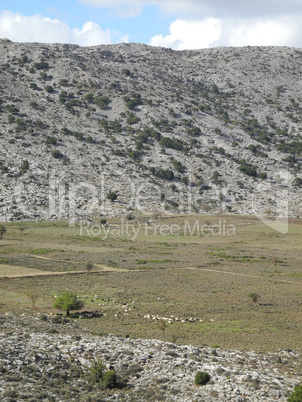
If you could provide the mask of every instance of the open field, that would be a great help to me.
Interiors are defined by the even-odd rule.
[[[36,290],[41,294],[36,303],[36,311],[51,312],[55,296],[66,290],[75,291],[85,302],[85,310],[98,310],[105,316],[79,321],[81,325],[87,327],[94,333],[128,334],[132,337],[157,338],[192,344],[256,350],[302,349],[302,281],[301,258],[302,225],[299,219],[291,221],[288,235],[273,230],[255,218],[234,216],[196,216],[186,217],[175,216],[151,218],[146,226],[137,220],[129,222],[128,236],[117,219],[108,220],[106,237],[103,231],[96,236],[88,236],[88,231],[80,233],[80,226],[71,228],[64,222],[6,224],[7,231],[0,243],[0,311],[23,311],[32,304],[26,294],[30,288]],[[151,318],[156,315],[160,318],[175,317],[163,332],[159,329],[158,320]],[[193,230],[196,221],[214,229],[202,235]],[[259,302],[253,303],[247,294],[255,292],[261,296]],[[94,271],[88,274],[85,270],[85,265],[89,260],[94,264]],[[234,232],[228,231],[234,225]],[[175,230],[171,233],[172,224]]]

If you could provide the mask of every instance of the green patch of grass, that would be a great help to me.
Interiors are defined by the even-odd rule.
[[[57,251],[58,250],[51,249],[47,249],[41,248],[43,249],[34,249],[27,251],[28,254],[39,255],[43,255],[47,254],[51,252]]]
[[[302,272],[295,272],[297,273],[292,273],[287,275],[287,276],[295,278],[300,278],[298,279],[302,278]]]
[[[66,267],[62,269],[67,272],[72,272],[77,270],[77,268],[73,267]]]
[[[262,256],[257,259],[256,258],[256,257],[249,255],[229,255],[223,252],[213,253],[215,252],[207,252],[208,255],[219,258],[221,260],[219,261],[228,260],[234,262],[263,262],[266,258]]]
[[[0,264],[9,264],[13,261],[10,259],[5,259],[1,258],[0,260]]]
[[[166,263],[181,262],[177,260],[171,260],[165,259],[167,260],[136,260],[137,262],[137,264],[145,264],[149,263],[156,264]]]

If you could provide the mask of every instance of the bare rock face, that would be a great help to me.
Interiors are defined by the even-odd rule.
[[[219,48],[180,52],[138,44],[121,44],[82,48],[76,45],[14,43],[2,38],[0,45],[0,221],[35,219],[51,219],[68,218],[73,220],[94,215],[123,215],[130,211],[215,212],[285,216],[299,216],[302,179],[300,169],[302,146],[301,136],[302,120],[301,100],[302,70],[302,52],[298,49],[274,47]]]

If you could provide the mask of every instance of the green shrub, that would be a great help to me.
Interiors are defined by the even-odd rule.
[[[133,162],[139,162],[141,157],[141,152],[137,150],[137,151],[129,149],[128,152],[129,157],[135,161]]]
[[[131,97],[127,96],[124,96],[123,99],[128,109],[132,110],[137,106],[142,104],[142,101],[141,94],[135,92],[131,92]]]
[[[109,192],[106,196],[107,199],[113,202],[117,199],[118,196],[116,192],[112,191],[113,192]]]
[[[87,262],[85,265],[85,266],[87,273],[88,273],[93,270],[94,266],[91,262]]]
[[[59,84],[61,86],[68,86],[69,84],[67,79],[60,79]]]
[[[29,169],[29,163],[26,159],[25,161],[23,161],[20,167],[21,172],[24,173]]]
[[[1,225],[0,228],[0,238],[1,240],[4,234],[5,234],[7,230],[6,230],[5,226]]]
[[[30,102],[30,107],[32,107],[34,109],[38,109],[39,108],[39,104],[38,106],[37,102],[33,101]]]
[[[127,120],[127,124],[132,125],[138,123],[141,119],[133,114],[132,112],[128,117]]]
[[[293,186],[300,187],[302,187],[302,179],[297,177],[298,178],[295,178],[293,182]]]
[[[302,402],[302,385],[295,387],[294,391],[292,392],[287,400],[289,402]]]
[[[66,91],[61,91],[61,93],[59,95],[59,102],[61,103],[65,103],[67,101],[68,95]]]
[[[250,176],[255,177],[257,176],[257,171],[255,167],[250,164],[249,164],[244,161],[243,160],[239,168],[239,170],[240,172]]]
[[[186,185],[190,184],[189,183],[189,180],[187,176],[183,176],[183,178],[182,176],[180,180],[181,182],[182,183]]]
[[[219,183],[219,179],[220,175],[218,171],[215,171],[212,176],[212,179],[215,184],[218,184]]]
[[[106,368],[105,364],[98,359],[99,360],[95,361],[89,369],[90,370],[89,381],[93,383],[100,382],[100,381],[103,377],[104,371]]]
[[[101,383],[103,388],[108,389],[112,389],[116,387],[117,383],[117,377],[115,372],[113,371],[107,371],[104,373],[103,374]]]
[[[162,147],[165,148],[171,148],[177,150],[183,150],[184,146],[184,144],[181,140],[174,137],[173,138],[167,137],[162,137],[159,142]]]
[[[251,300],[255,303],[260,299],[260,295],[256,293],[250,293],[249,292],[248,297],[252,299]]]
[[[211,87],[211,92],[215,94],[219,94],[219,92],[220,92],[218,87],[214,82]]]
[[[173,208],[177,208],[179,206],[178,202],[177,202],[173,200],[172,199],[169,203]]]
[[[59,159],[63,158],[64,155],[58,150],[53,150],[52,149],[51,154],[54,158]]]
[[[42,62],[34,63],[34,68],[39,69],[47,69],[49,68],[49,64],[47,62],[43,61]]]
[[[186,169],[186,167],[180,162],[175,159],[174,159],[172,163],[176,171],[177,171],[181,173],[183,173]]]
[[[55,92],[52,86],[51,85],[47,85],[47,87],[46,85],[44,89],[45,91],[46,92],[50,94],[54,93]]]
[[[122,70],[122,74],[127,75],[125,76],[130,76],[131,74],[130,70],[125,68],[125,69]]]
[[[19,64],[22,65],[29,62],[29,59],[27,55],[23,55],[18,61]]]
[[[66,312],[66,315],[69,316],[70,311],[75,310],[81,309],[84,305],[83,301],[82,301],[78,299],[76,294],[71,292],[64,292],[61,296],[57,298],[54,304],[54,308],[56,308]]]
[[[174,176],[174,172],[170,170],[167,169],[167,170],[160,168],[150,167],[149,169],[151,173],[157,177],[162,178],[164,178],[168,180],[173,180]]]
[[[13,115],[9,115],[8,117],[8,121],[10,125],[11,124],[15,121],[15,117]]]
[[[13,114],[17,114],[19,111],[20,110],[13,105],[6,105],[6,110],[11,113]]]
[[[92,93],[87,93],[89,94],[86,94],[84,98],[87,102],[92,103],[94,102],[94,97]]]
[[[53,322],[51,323],[59,324],[63,324],[67,322],[66,318],[64,316],[60,315],[56,315],[54,316],[53,316],[51,320]]]
[[[36,83],[30,83],[30,89],[37,90],[38,90],[38,87]]]
[[[57,144],[57,139],[54,137],[50,136],[51,137],[48,137],[46,142],[48,143],[46,144],[55,145]]]
[[[44,72],[42,72],[41,71],[40,76],[41,79],[46,81],[48,79],[48,75]]]
[[[94,103],[102,109],[106,109],[108,105],[110,102],[110,100],[108,96],[98,96],[93,99]]]
[[[198,127],[191,127],[193,128],[188,128],[187,131],[188,134],[192,136],[199,136],[201,133],[201,129]]]
[[[205,385],[209,382],[211,378],[209,374],[205,372],[197,371],[197,372],[195,376],[195,385],[197,385],[201,386]]]
[[[90,373],[88,377],[89,382],[93,384],[100,383],[102,389],[112,389],[116,387],[117,385],[117,377],[115,371],[111,370],[112,371],[105,371],[106,367],[104,363],[98,359],[99,360],[95,361],[89,369]]]
[[[17,126],[17,131],[25,131],[26,129],[26,125],[24,121],[19,118],[17,118],[15,122],[16,122]]]

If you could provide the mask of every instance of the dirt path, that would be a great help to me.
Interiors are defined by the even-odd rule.
[[[27,269],[31,272],[18,273],[14,274],[1,274],[1,265],[0,267],[0,278],[18,278],[29,277],[46,276],[65,275],[76,274],[80,274],[87,273],[87,270],[68,271],[64,272],[60,271],[61,272],[51,271],[44,271],[37,269],[35,273],[35,268],[19,267],[14,267],[26,271]],[[128,272],[129,270],[111,267],[99,264],[93,264],[95,269],[89,272]],[[55,259],[43,256],[39,256],[30,254],[30,256],[38,259],[42,259],[55,262],[66,262],[74,264],[83,265],[83,262],[75,261]],[[8,266],[6,267],[15,268],[12,266]],[[5,266],[7,265],[2,265]]]
[[[189,266],[189,267],[166,268],[166,270],[186,270],[202,271],[229,275],[238,276],[277,282],[280,283],[285,283],[297,285],[302,285],[302,282],[297,282],[288,280],[267,278],[258,275],[254,275],[229,271],[217,270],[206,268],[202,268]],[[0,278],[6,277],[7,278],[21,278],[25,277],[48,276],[78,274],[83,274],[88,272],[86,270],[76,271],[59,272],[49,271],[45,271],[37,270],[37,272],[32,272],[21,274],[15,274],[3,275],[2,276],[0,272]],[[100,272],[142,272],[146,271],[142,269],[138,270],[133,270],[114,268],[99,264],[94,264],[94,266],[100,269],[91,271],[91,273]],[[42,256],[31,255],[33,257],[43,259],[56,262],[67,262],[64,260],[54,259]],[[83,264],[82,262],[74,261],[67,261],[76,264]],[[155,269],[153,270],[162,270],[162,268]],[[22,268],[26,270],[23,266]]]
[[[247,277],[264,280],[269,280],[274,281],[280,283],[287,283],[291,284],[302,285],[302,282],[298,282],[286,280],[277,279],[267,278],[260,276],[248,274],[233,272],[220,270],[216,270],[204,268],[188,267],[185,268],[186,269],[200,271],[212,272],[224,274],[228,274],[230,275]],[[184,268],[179,268],[179,269],[183,269]]]
[[[46,260],[57,262],[62,262],[66,263],[66,262],[74,264],[83,265],[83,262],[68,260],[69,261],[63,260],[50,258],[46,257],[29,254],[33,257]],[[93,263],[94,267],[100,268],[101,271],[115,271],[113,272],[119,271],[124,272],[128,271],[128,270],[120,268],[115,268],[99,264],[94,264]],[[73,273],[80,272],[88,272],[86,271],[76,271]],[[74,271],[70,271],[68,272],[72,272]],[[50,272],[52,271],[47,271]]]

